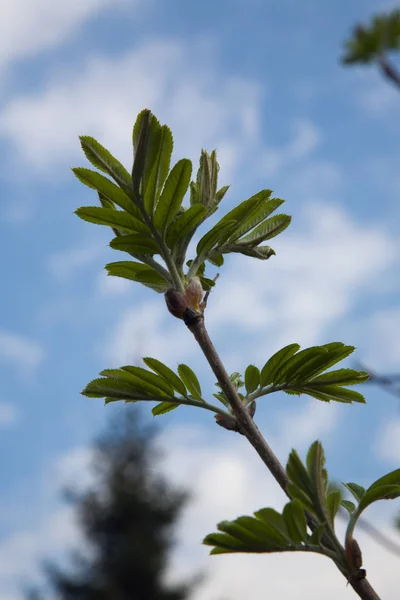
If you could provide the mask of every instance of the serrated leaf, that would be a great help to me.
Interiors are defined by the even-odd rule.
[[[201,238],[197,246],[196,251],[197,255],[206,257],[209,252],[215,247],[220,244],[221,245],[226,241],[233,229],[236,225],[236,221],[226,221],[218,223]]]
[[[260,195],[255,195],[249,199],[245,200],[222,217],[215,227],[219,225],[231,221],[235,221],[236,225],[227,239],[232,240],[236,240],[237,238],[236,232],[241,226],[242,222],[250,216],[255,213],[262,203],[263,199]]]
[[[192,166],[191,161],[187,159],[182,159],[175,165],[169,174],[158,202],[154,216],[154,225],[160,232],[164,232],[170,224],[177,213],[181,205],[188,188],[191,176]]]
[[[199,204],[195,204],[188,209],[176,218],[168,229],[166,236],[166,241],[169,248],[173,248],[180,239],[195,231],[204,218],[207,212],[207,208]]]
[[[297,382],[299,378],[298,374],[302,369],[305,374],[306,368],[315,358],[326,354],[326,351],[322,348],[318,346],[314,346],[300,351],[289,359],[276,370],[273,383],[276,385],[281,384],[288,384],[293,382]],[[307,380],[306,374],[303,379]]]
[[[307,463],[307,470],[310,478],[312,490],[312,496],[315,507],[318,511],[320,517],[325,517],[326,513],[326,478],[324,473],[325,455],[321,443],[316,440],[311,446],[307,454],[306,465]]]
[[[347,489],[348,489],[355,499],[359,502],[365,494],[365,488],[355,483],[351,482],[347,483],[343,483],[342,485]]]
[[[257,245],[269,239],[271,239],[286,229],[289,225],[291,221],[290,215],[280,214],[264,221],[246,236],[240,239],[237,243],[239,244],[247,244],[251,242],[252,244]]]
[[[144,197],[144,202],[145,208],[148,214],[152,214],[158,202],[162,187],[167,177],[170,166],[173,144],[172,134],[169,128],[165,125],[161,127],[160,138],[158,142],[159,147],[156,159],[153,165],[152,164],[150,175],[147,181],[147,177],[145,174]]]
[[[228,185],[222,187],[216,192],[215,197],[216,204],[219,204],[222,200],[229,189],[231,187]]]
[[[248,256],[262,260],[266,260],[277,253],[269,246],[256,246],[240,244],[229,244],[222,247],[221,250],[224,254],[233,253],[239,253],[243,255]]]
[[[95,206],[87,206],[78,208],[75,212],[75,214],[84,220],[96,224],[113,227],[130,232],[141,233],[146,236],[149,236],[149,231],[146,225],[131,215],[124,211],[114,210],[114,209]]]
[[[313,359],[314,360],[305,363],[297,370],[296,377],[296,381],[305,381],[315,377],[327,369],[349,356],[356,349],[352,346],[347,346],[340,343],[332,343],[332,345],[317,346],[322,352]]]
[[[258,388],[260,381],[260,372],[257,367],[253,365],[249,365],[245,372],[245,384],[247,395],[253,392]]]
[[[328,513],[330,517],[331,522],[332,526],[334,524],[334,520],[339,509],[341,502],[341,494],[339,490],[334,490],[327,495],[326,500],[326,504]]]
[[[218,530],[228,534],[233,537],[237,539],[247,546],[247,551],[253,551],[250,549],[259,549],[260,552],[264,546],[263,542],[259,539],[260,538],[248,529],[238,524],[237,521],[223,521],[217,524]]]
[[[262,201],[262,202],[256,211],[249,216],[242,222],[240,227],[236,232],[236,240],[240,238],[262,222],[285,201],[277,198],[269,199],[272,192],[271,190],[263,190],[254,196],[259,197]]]
[[[109,201],[118,206],[139,220],[142,218],[140,211],[133,202],[131,198],[119,187],[107,178],[95,171],[84,168],[73,168],[72,170],[76,177],[85,185],[92,189],[96,190]]]
[[[311,499],[313,496],[313,489],[310,477],[308,472],[300,458],[297,452],[293,449],[290,454],[288,460],[286,467],[286,471],[289,478],[291,482],[295,484],[298,488],[307,494]]]
[[[309,537],[309,544],[312,545],[320,546],[322,537],[325,529],[325,525],[326,524],[322,523],[317,526],[313,532]]]
[[[203,541],[203,545],[215,546],[219,548],[223,549],[227,552],[240,552],[244,551],[245,545],[241,541],[236,538],[225,533],[213,533],[206,536]],[[213,549],[210,553],[214,553]]]
[[[164,378],[168,382],[169,382],[174,389],[183,396],[187,396],[187,391],[185,386],[182,380],[168,367],[160,361],[154,358],[146,357],[142,359],[145,364],[157,374]]]
[[[218,267],[221,267],[224,263],[224,259],[223,255],[217,252],[216,252],[209,256],[207,260],[214,265]]]
[[[377,480],[368,488],[360,501],[358,508],[360,512],[373,502],[384,499],[393,499],[400,496],[400,469],[396,469]]]
[[[290,538],[294,544],[308,541],[307,526],[304,509],[300,501],[294,499],[285,505],[283,512],[283,516]]]
[[[118,160],[105,148],[96,140],[92,137],[88,136],[80,136],[81,145],[87,159],[97,168],[111,176],[122,189],[128,190],[132,190],[132,181],[128,172]]]
[[[290,344],[280,350],[271,357],[264,366],[261,372],[260,378],[260,382],[261,388],[274,382],[275,373],[280,367],[283,364],[299,350],[300,346],[297,344]]]
[[[157,416],[165,414],[173,410],[179,406],[181,404],[172,402],[165,401],[156,405],[152,410],[152,412],[153,416]]]
[[[262,521],[267,527],[266,531],[270,539],[281,545],[286,545],[290,540],[290,536],[283,516],[275,510],[271,508],[263,508],[254,513],[257,519]]]
[[[145,388],[149,386],[156,389],[161,395],[165,395],[170,397],[174,397],[174,389],[172,385],[162,377],[156,374],[141,367],[133,366],[124,366],[120,368],[127,372],[136,378],[140,380]]]
[[[153,113],[148,109],[144,109],[139,114],[133,127],[132,140],[134,151],[134,159],[132,171],[132,177],[135,194],[138,200],[140,197],[144,198],[152,172],[153,167],[157,159],[161,145],[162,131],[161,125]],[[155,185],[155,179],[152,184]]]
[[[190,367],[185,364],[178,364],[178,372],[180,377],[188,391],[193,396],[197,399],[201,401],[203,400],[201,393],[201,389],[200,384],[197,377]]]
[[[293,499],[295,499],[300,502],[302,506],[311,513],[316,513],[311,499],[308,494],[304,492],[301,488],[291,482],[290,481],[287,485],[286,489],[289,495]]]
[[[341,500],[341,505],[347,510],[350,515],[353,513],[356,508],[355,504],[353,502],[346,500]]]
[[[147,237],[142,234],[130,234],[128,235],[118,236],[110,241],[110,247],[114,249],[124,251],[133,254],[151,254],[149,255],[159,254],[160,251],[156,242],[151,237]]]
[[[345,368],[328,372],[313,378],[311,382],[313,386],[318,384],[325,385],[329,384],[346,385],[346,386],[351,385],[362,383],[368,380],[370,376],[367,372],[359,371],[351,369],[345,369]]]
[[[166,281],[160,274],[151,267],[144,264],[131,261],[120,261],[118,262],[110,263],[105,266],[108,275],[116,276],[141,283],[145,285],[149,285],[161,293],[166,291],[170,285],[170,282]]]
[[[313,397],[327,401],[335,401],[347,403],[357,402],[360,403],[365,403],[365,399],[363,395],[353,390],[334,385],[318,386],[316,390],[313,386],[311,381],[302,388],[303,392],[308,394]]]
[[[81,393],[86,396],[95,398],[110,397],[117,399],[127,400],[131,399],[136,400],[146,400],[153,399],[147,392],[134,389],[133,383],[109,378],[100,378],[91,381]]]

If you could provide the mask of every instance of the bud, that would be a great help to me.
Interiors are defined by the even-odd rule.
[[[184,296],[188,308],[192,308],[198,312],[201,312],[200,304],[202,301],[204,292],[200,280],[197,276],[191,279],[185,291]]]
[[[168,310],[174,316],[181,319],[183,318],[183,314],[187,307],[187,303],[184,295],[177,291],[173,288],[169,288],[164,294]]]

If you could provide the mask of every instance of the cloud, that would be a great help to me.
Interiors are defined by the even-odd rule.
[[[22,367],[31,370],[36,368],[42,361],[44,357],[44,350],[37,342],[26,337],[12,332],[8,332],[3,330],[4,331],[0,331],[0,362],[10,363],[18,369]]]
[[[5,402],[0,402],[0,427],[4,427],[15,424],[19,420],[20,412],[18,408],[13,404]]]
[[[103,10],[109,7],[114,9],[125,4],[124,0],[76,0],[70,0],[66,2],[55,2],[51,0],[6,0],[2,4],[2,18],[0,24],[0,70],[9,65],[16,59],[31,57],[38,52],[60,45],[71,37],[75,37],[79,29],[86,21],[95,16]]]
[[[47,258],[47,265],[50,272],[54,277],[60,281],[67,281],[72,277],[80,270],[90,265],[104,254],[104,249],[97,239],[97,243],[85,244],[79,247],[75,247],[64,251],[56,252]]]
[[[303,346],[320,342],[325,331],[345,317],[369,294],[379,293],[380,281],[385,279],[398,261],[398,241],[385,231],[384,227],[377,225],[360,228],[342,208],[327,204],[306,204],[297,222],[297,230],[288,230],[272,245],[277,251],[277,255],[265,262],[239,257],[226,265],[207,308],[207,318],[210,328],[222,335],[223,330],[231,332],[233,324],[242,338],[245,333],[251,336],[252,360],[259,355],[265,357],[268,351],[277,350],[285,344],[297,341]],[[237,341],[238,356],[243,354],[243,342]]]
[[[362,331],[362,338],[366,346],[365,363],[375,369],[382,369],[386,371],[392,369],[398,369],[400,362],[400,341],[398,333],[400,329],[400,309],[396,307],[376,311],[361,323]],[[373,345],[367,343],[368,340],[374,340]]]
[[[84,163],[77,138],[79,134],[93,135],[122,160],[131,162],[131,128],[138,112],[145,107],[150,107],[162,121],[170,125],[175,136],[180,153],[191,156],[197,163],[200,147],[219,148],[222,169],[226,177],[232,172],[239,155],[258,138],[260,88],[252,82],[236,77],[222,77],[217,69],[204,68],[204,49],[200,43],[189,48],[177,41],[159,40],[142,44],[137,50],[115,58],[94,57],[80,66],[61,73],[40,92],[13,98],[0,115],[0,134],[11,141],[18,153],[18,160],[27,162],[38,174],[50,176],[56,166],[65,166],[80,157]],[[26,136],[27,127],[31,135]]]
[[[289,143],[279,148],[268,147],[263,153],[259,161],[260,169],[263,176],[273,176],[280,172],[282,169],[297,163],[303,159],[308,158],[321,142],[321,133],[316,127],[314,123],[305,119],[294,121],[292,128],[293,132],[293,138]]]
[[[378,436],[377,447],[378,455],[384,460],[394,465],[398,466],[400,462],[400,419],[393,418],[383,426]]]

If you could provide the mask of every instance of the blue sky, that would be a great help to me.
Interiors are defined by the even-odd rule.
[[[175,159],[186,156],[197,162],[201,147],[219,150],[221,184],[233,184],[220,210],[226,210],[265,186],[286,200],[285,211],[294,216],[290,229],[273,241],[277,256],[265,262],[236,257],[226,262],[208,308],[209,330],[230,370],[243,371],[251,361],[261,367],[273,352],[294,340],[303,346],[339,340],[358,346],[354,359],[383,370],[395,371],[400,363],[399,255],[399,94],[372,69],[344,69],[339,62],[343,42],[355,23],[392,4],[364,1],[223,0],[190,4],[181,0],[97,0],[56,3],[49,0],[6,0],[0,30],[0,170],[1,188],[0,219],[4,290],[1,297],[0,368],[3,383],[0,401],[0,453],[4,457],[0,477],[0,595],[5,600],[20,599],[19,584],[35,576],[39,559],[60,552],[78,538],[72,515],[58,501],[58,488],[66,480],[85,480],[89,440],[121,405],[104,408],[101,401],[82,398],[78,393],[102,368],[136,362],[143,354],[157,357],[173,367],[187,361],[201,376],[204,389],[211,394],[213,384],[205,362],[188,331],[165,311],[163,297],[140,286],[104,276],[103,266],[116,256],[108,247],[109,231],[80,221],[72,212],[79,206],[95,204],[95,196],[74,179],[69,167],[87,165],[78,143],[78,134],[93,135],[129,166],[131,129],[137,113],[146,106],[173,129]],[[192,570],[200,561],[211,577],[195,598],[201,600],[224,589],[235,600],[251,581],[254,599],[276,592],[283,599],[295,597],[289,583],[273,578],[285,568],[295,569],[309,598],[321,598],[321,586],[309,584],[314,562],[264,557],[262,565],[274,564],[269,584],[261,580],[253,557],[208,559],[206,550],[197,544],[216,522],[267,505],[282,506],[282,498],[243,441],[215,427],[211,416],[183,408],[161,419],[166,471],[178,481],[193,486],[195,500],[184,519],[170,577]],[[336,406],[280,395],[259,402],[256,420],[284,462],[292,444],[302,452],[318,437],[324,441],[333,477],[365,483],[398,466],[400,459],[400,414],[397,400],[371,386],[365,388],[367,406]],[[366,539],[372,583],[380,579],[382,593],[389,594],[395,584],[392,557]],[[334,570],[322,562],[320,583],[332,579],[331,593],[352,596]],[[373,517],[387,524],[395,507],[380,506]],[[227,577],[232,564],[240,564],[241,580]]]

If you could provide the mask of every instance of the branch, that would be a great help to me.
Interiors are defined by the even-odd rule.
[[[378,64],[383,74],[390,80],[400,89],[400,74],[392,64],[388,60],[385,55],[380,55],[378,58]]]
[[[238,424],[239,431],[247,438],[284,492],[288,495],[286,489],[288,478],[285,470],[254,422],[246,407],[242,404],[241,400],[207,332],[204,321],[204,316],[194,311],[188,311],[184,318],[185,323],[197,341],[221,387],[229,401]],[[366,578],[361,579],[352,576],[349,580],[348,573],[336,563],[339,569],[362,600],[381,600]]]

